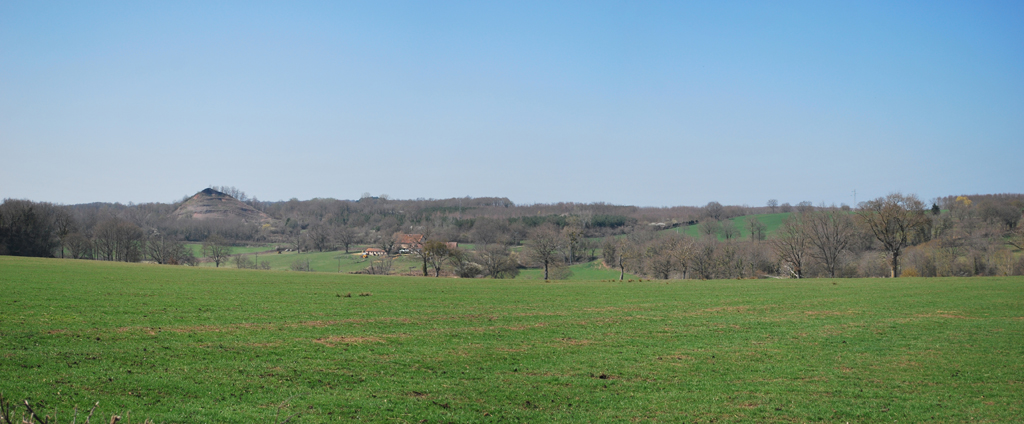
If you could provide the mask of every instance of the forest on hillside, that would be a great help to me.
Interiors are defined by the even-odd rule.
[[[913,195],[894,194],[848,206],[779,203],[773,199],[758,207],[709,203],[703,206],[651,207],[571,203],[517,205],[508,199],[499,197],[403,200],[365,194],[358,200],[319,199],[263,202],[233,187],[213,187],[241,204],[260,212],[267,218],[259,220],[228,216],[197,220],[179,211],[193,195],[172,203],[121,204],[101,203],[63,205],[6,198],[0,206],[0,254],[10,255],[194,265],[203,260],[226,261],[226,246],[269,245],[300,252],[348,251],[355,246],[373,246],[387,254],[368,266],[367,273],[389,273],[388,257],[402,251],[422,259],[423,274],[475,277],[511,278],[524,268],[541,268],[545,278],[561,278],[572,265],[597,261],[606,268],[649,278],[769,278],[1024,275],[1024,226],[1020,225],[1024,203],[1023,194],[951,195],[925,203]],[[423,238],[410,246],[400,242],[412,233]],[[188,245],[203,244],[198,252]],[[469,249],[451,243],[472,244]]]

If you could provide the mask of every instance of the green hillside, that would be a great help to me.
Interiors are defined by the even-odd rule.
[[[766,235],[769,236],[777,230],[791,213],[777,213],[773,214],[768,214],[752,215],[733,218],[726,220],[732,222],[735,228],[739,230],[742,237],[749,239],[750,234],[747,228],[747,220],[752,218],[758,220],[766,225]],[[699,225],[691,225],[665,230],[663,231],[672,231],[692,237],[696,238],[700,238]],[[719,240],[724,240],[720,233]]]
[[[572,271],[572,275],[566,280],[573,281],[587,281],[619,279],[619,270],[605,267],[601,258],[590,262],[573,265],[568,268]],[[517,279],[543,279],[543,270],[538,268],[522,269]],[[630,273],[626,273],[624,278],[638,278]]]
[[[368,267],[372,258],[362,258],[358,250],[353,250],[347,254],[343,251],[315,252],[289,252],[257,254],[248,254],[249,259],[268,262],[272,270],[289,270],[295,261],[308,261],[310,267],[313,271],[322,272],[340,272],[345,273],[362,270]],[[423,265],[415,257],[408,255],[394,256],[394,271],[400,273],[408,272],[411,268],[420,269]],[[219,267],[234,267],[233,258],[226,263],[222,263]],[[215,267],[213,262],[203,262],[201,267]]]

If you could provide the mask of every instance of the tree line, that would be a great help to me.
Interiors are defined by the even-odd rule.
[[[604,263],[620,271],[620,279],[627,272],[651,278],[747,278],[768,276],[798,278],[813,277],[866,277],[1012,275],[1024,275],[1024,258],[1019,253],[1024,245],[1024,228],[1019,225],[1024,204],[1024,195],[975,196],[977,202],[966,196],[941,198],[929,208],[916,196],[897,193],[860,203],[859,208],[803,205],[792,211],[779,228],[769,236],[765,236],[765,226],[756,215],[748,216],[743,226],[714,219],[720,205],[709,204],[698,228],[698,238],[670,232],[636,231],[623,237],[607,238],[602,245]]]
[[[828,206],[801,202],[794,206],[771,199],[763,207],[729,206],[711,202],[701,207],[646,208],[602,204],[569,203],[517,205],[505,198],[470,198],[398,200],[367,194],[357,200],[315,199],[304,201],[261,202],[232,187],[217,187],[274,218],[270,223],[228,219],[202,220],[176,218],[172,213],[184,202],[129,205],[98,203],[67,206],[7,198],[0,206],[0,254],[194,265],[200,260],[187,243],[203,243],[200,254],[219,265],[228,259],[230,245],[272,243],[299,251],[348,251],[355,245],[372,245],[394,254],[401,234],[424,234],[424,244],[410,252],[422,260],[423,274],[510,278],[526,267],[542,268],[545,278],[566,278],[571,272],[569,266],[599,258],[606,267],[648,278],[860,277],[912,275],[1018,275],[1024,271],[1019,253],[1022,243],[1021,212],[1024,207],[1024,194],[953,196],[936,199],[930,207],[913,195],[894,194],[860,203],[857,208]],[[781,211],[789,217],[770,233],[760,216]],[[391,266],[384,258],[373,261],[366,273],[389,273]],[[472,251],[449,248],[447,242],[474,243]],[[697,237],[685,236],[679,231],[694,225]]]

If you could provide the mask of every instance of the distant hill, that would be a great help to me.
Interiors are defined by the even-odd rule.
[[[197,193],[186,201],[173,212],[173,216],[181,218],[189,218],[202,220],[211,219],[241,219],[247,222],[257,222],[270,221],[271,217],[238,200],[231,196],[213,189],[208,188]]]

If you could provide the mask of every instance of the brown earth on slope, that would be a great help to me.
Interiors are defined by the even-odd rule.
[[[186,201],[172,214],[180,218],[189,218],[202,220],[211,219],[241,219],[247,222],[256,222],[271,221],[271,217],[238,200],[227,194],[208,188],[199,192]]]

